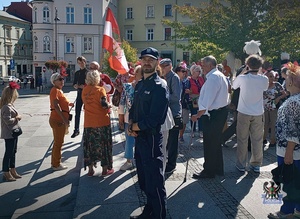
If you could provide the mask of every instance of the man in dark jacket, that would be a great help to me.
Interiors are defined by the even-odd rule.
[[[80,67],[80,70],[76,71],[73,83],[73,86],[76,90],[77,88],[77,95],[75,109],[75,126],[73,134],[72,133],[71,138],[74,138],[79,135],[80,131],[79,133],[80,116],[82,107],[83,104],[81,94],[82,96],[82,90],[84,87],[85,83],[86,75],[88,71],[86,67],[86,61],[85,57],[81,56],[77,57],[77,63]]]

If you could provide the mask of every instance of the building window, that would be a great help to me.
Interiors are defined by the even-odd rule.
[[[189,52],[183,52],[183,62],[184,60],[186,64],[189,65]]]
[[[165,28],[165,40],[171,40],[171,28]]]
[[[93,49],[92,45],[93,47],[92,42],[92,38],[90,37],[84,37],[84,53],[92,53],[92,47]]]
[[[11,40],[11,29],[12,28],[8,27],[6,29],[6,36],[8,40]]]
[[[33,53],[33,47],[34,46],[30,45],[29,50],[29,55],[32,55]]]
[[[133,19],[133,8],[126,8],[126,19]]]
[[[131,41],[133,40],[133,31],[131,28],[130,30],[126,30],[126,40]]]
[[[16,39],[19,39],[20,37],[20,30],[18,29],[16,29]]]
[[[48,7],[46,5],[43,9],[43,22],[46,23],[50,23],[50,12]]]
[[[26,40],[26,31],[27,30],[23,29],[23,39]]]
[[[70,24],[71,22],[73,25],[74,21],[74,7],[66,7],[66,22]]]
[[[74,53],[74,37],[67,37],[66,40],[66,53]]]
[[[153,41],[154,36],[154,32],[153,28],[148,28],[147,31],[147,40],[152,41]]]
[[[92,24],[92,8],[86,7],[84,7],[84,23],[87,24]]]
[[[27,54],[27,46],[25,45],[22,46],[23,53],[26,57]]]
[[[10,56],[12,55],[12,46],[11,45],[7,45],[7,55]]]
[[[35,35],[34,37],[34,51],[37,52],[38,52],[38,39]]]
[[[172,5],[165,5],[165,16],[167,17],[172,16]]]
[[[15,55],[18,56],[20,55],[19,48],[20,46],[19,45],[15,45]]]
[[[19,45],[19,55],[23,56],[24,54],[24,52],[23,45]]]
[[[149,18],[154,18],[154,6],[153,5],[149,5],[148,7],[147,5],[146,12],[146,17]]]
[[[34,8],[34,23],[37,23],[37,8]]]
[[[50,52],[50,37],[49,36],[45,36],[43,39],[43,52]]]

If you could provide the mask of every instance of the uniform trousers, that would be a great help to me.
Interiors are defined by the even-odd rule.
[[[138,133],[138,135],[135,139],[135,157],[137,170],[138,180],[140,187],[145,193],[147,197],[147,207],[152,210],[152,218],[158,219],[164,219],[166,216],[166,192],[164,184],[163,165],[162,140],[162,136],[161,132],[152,133],[149,131],[143,131]]]

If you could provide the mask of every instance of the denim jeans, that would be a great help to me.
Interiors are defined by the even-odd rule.
[[[15,168],[15,155],[17,151],[17,146],[18,138],[12,138],[10,139],[5,139],[5,153],[3,158],[2,167],[2,171],[4,172],[8,172],[9,170],[9,168]]]
[[[124,157],[127,159],[128,159],[132,160],[133,158],[133,148],[135,144],[135,138],[133,136],[129,136],[127,132],[128,123],[125,123],[125,135],[126,139],[125,146],[125,153]]]

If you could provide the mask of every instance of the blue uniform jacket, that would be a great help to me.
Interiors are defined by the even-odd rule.
[[[138,127],[140,128],[140,131],[154,131],[152,130],[160,131],[161,126],[164,122],[167,114],[168,104],[168,96],[169,96],[167,87],[160,77],[155,73],[147,78],[139,81],[135,88],[134,95],[134,99],[133,104],[129,112],[129,119],[134,123],[138,123]]]

